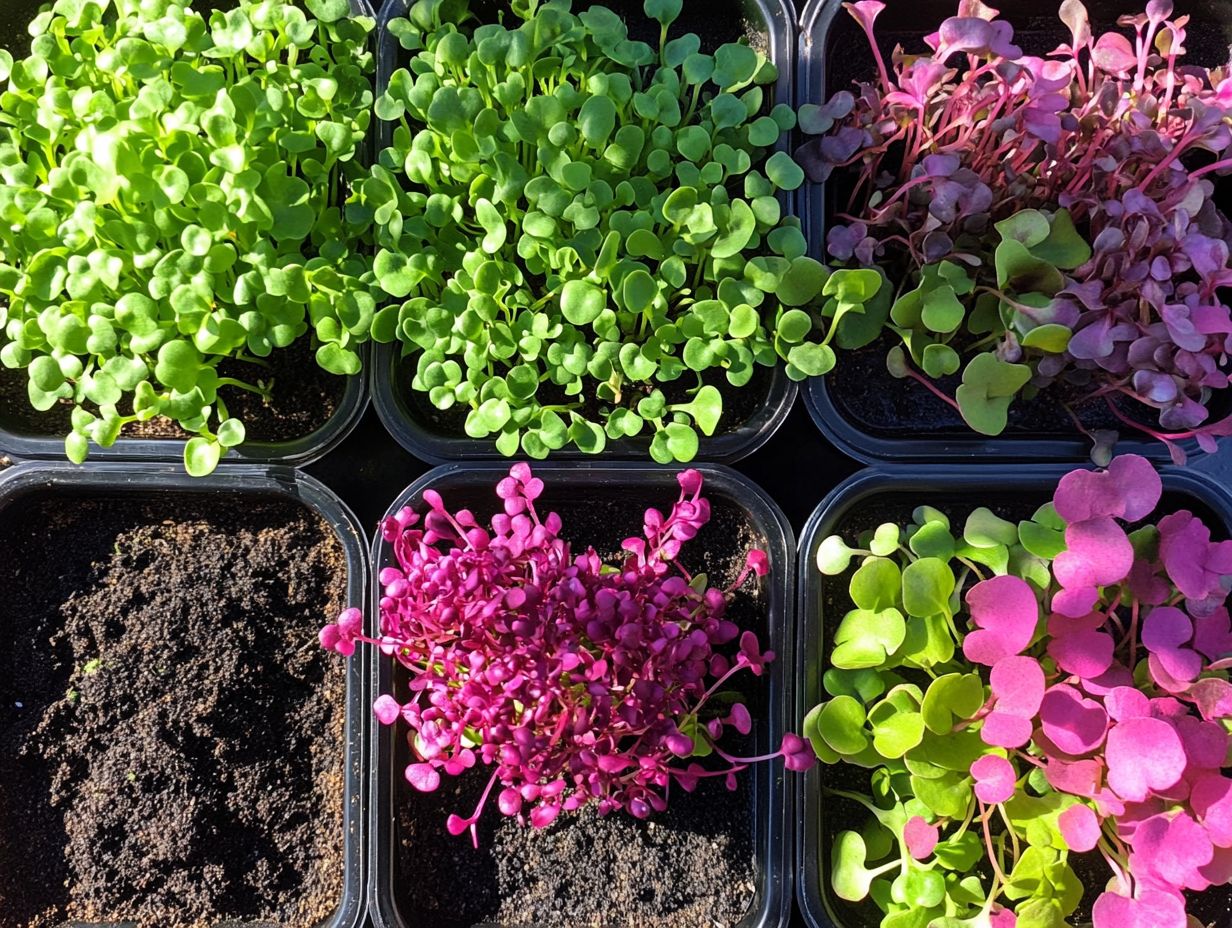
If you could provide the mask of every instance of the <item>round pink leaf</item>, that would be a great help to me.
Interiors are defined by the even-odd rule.
[[[440,775],[434,767],[427,763],[416,763],[408,766],[405,771],[406,780],[416,789],[422,792],[432,792],[439,787],[441,780]]]
[[[1190,805],[1200,821],[1205,825],[1210,840],[1216,847],[1228,849],[1232,847],[1232,780],[1217,773],[1208,773],[1202,775],[1194,782],[1190,797]]]
[[[1186,765],[1186,757],[1181,740],[1173,726],[1163,720],[1151,718],[1131,718],[1113,725],[1108,733],[1105,757],[1109,767],[1108,784],[1121,798],[1135,802],[1144,801],[1154,791],[1166,789],[1180,780]]]
[[[981,738],[987,745],[1009,749],[1021,747],[1031,740],[1033,729],[1032,719],[1001,712],[993,711],[984,720],[981,730]]]
[[[992,669],[990,676],[991,691],[996,698],[996,710],[1029,719],[1038,712],[1045,690],[1045,676],[1037,660],[1024,656],[1010,656],[999,661]]]
[[[971,766],[970,771],[976,782],[974,791],[981,801],[990,805],[1008,801],[1015,793],[1016,774],[1012,765],[1006,758],[989,754],[979,758]]]
[[[382,724],[391,725],[398,719],[401,713],[401,706],[393,697],[387,694],[383,694],[374,701],[373,708],[374,714]]]
[[[1111,518],[1104,517],[1068,525],[1065,536],[1067,549],[1056,558],[1053,565],[1056,578],[1065,588],[1080,588],[1092,586],[1105,586],[1120,582],[1127,577],[1133,565],[1133,548],[1123,528]]]
[[[1157,815],[1140,824],[1133,835],[1130,865],[1134,873],[1139,875],[1152,874],[1169,887],[1199,890],[1207,889],[1206,882],[1198,870],[1212,861],[1213,846],[1204,828],[1198,824],[1184,811],[1170,818],[1164,815]]]
[[[1111,636],[1102,632],[1085,629],[1080,630],[1054,638],[1048,643],[1047,652],[1064,672],[1087,679],[1098,678],[1112,666],[1115,643]]]
[[[1158,890],[1142,889],[1136,899],[1105,891],[1097,900],[1093,909],[1093,928],[1186,928],[1187,920],[1184,902],[1180,898]]]
[[[1094,700],[1084,698],[1079,691],[1068,685],[1057,685],[1048,690],[1041,703],[1040,717],[1044,734],[1063,752],[1075,757],[1086,755],[1097,748],[1103,742],[1108,724],[1108,716],[1102,705]]]
[[[917,860],[925,860],[931,855],[939,840],[940,833],[937,827],[929,824],[920,816],[914,816],[906,822],[903,834],[904,840],[910,855]]]
[[[1096,847],[1101,833],[1099,818],[1090,807],[1082,803],[1077,803],[1060,814],[1058,824],[1063,838],[1071,850],[1078,852],[1090,851]]]
[[[1152,464],[1140,455],[1123,455],[1114,459],[1105,471],[1076,470],[1064,476],[1059,483],[1054,499],[1055,507],[1059,515],[1069,523],[1105,516],[1114,516],[1131,522],[1144,518],[1154,510],[1162,494],[1162,481]]]
[[[1029,645],[1036,629],[1039,611],[1034,592],[1023,579],[1012,576],[998,576],[974,585],[967,594],[966,599],[972,619],[978,629],[968,634],[963,641],[964,655],[972,662],[992,666],[1006,657],[1018,654]]]
[[[1142,626],[1141,639],[1144,646],[1156,656],[1169,676],[1176,680],[1190,682],[1197,678],[1203,667],[1202,657],[1194,651],[1184,646],[1190,642],[1194,629],[1189,616],[1176,607],[1156,607],[1145,616]]]
[[[1105,706],[1109,714],[1114,720],[1123,721],[1133,718],[1146,717],[1150,716],[1150,700],[1145,694],[1131,685],[1116,686],[1108,692],[1105,699]]]
[[[1100,781],[1104,766],[1098,760],[1084,760],[1069,762],[1050,757],[1044,770],[1046,779],[1053,788],[1076,796],[1094,797],[1099,790]]]

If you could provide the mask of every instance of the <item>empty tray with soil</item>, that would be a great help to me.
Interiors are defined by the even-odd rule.
[[[433,793],[414,790],[402,775],[410,762],[406,724],[395,727],[379,726],[374,737],[372,855],[375,864],[371,914],[379,928],[430,925],[453,928],[670,928],[779,926],[786,923],[786,782],[783,762],[757,763],[739,774],[734,792],[726,789],[722,777],[702,778],[692,794],[671,783],[667,808],[640,820],[621,807],[601,817],[594,799],[575,812],[561,811],[546,828],[532,828],[494,809],[496,790],[478,823],[478,848],[466,833],[453,837],[445,827],[449,813],[470,814],[488,782],[492,769],[479,763],[459,777],[444,776]],[[740,574],[750,549],[761,548],[769,555],[770,574],[737,592],[726,613],[741,629],[752,630],[776,658],[759,678],[743,671],[723,686],[743,696],[754,723],[748,737],[730,731],[721,741],[731,753],[744,756],[774,752],[783,738],[791,671],[785,607],[790,583],[790,531],[781,514],[756,487],[726,469],[705,467],[702,494],[712,505],[711,521],[682,550],[681,561],[689,570],[706,572],[709,585],[724,589]],[[679,491],[672,471],[631,467],[573,470],[543,466],[534,471],[548,488],[535,505],[541,516],[558,512],[575,555],[591,544],[608,563],[619,553],[622,539],[639,534],[646,505],[668,512]],[[389,512],[409,506],[420,512],[425,489],[439,491],[447,507],[466,506],[483,525],[499,504],[492,487],[504,474],[502,467],[486,465],[440,467],[407,490]],[[393,693],[399,702],[410,702],[405,669],[377,658],[373,693]],[[388,542],[377,546],[374,562],[384,567],[394,562]]]
[[[1037,511],[1044,504],[1050,502],[1056,493],[1059,501],[1058,482],[1069,470],[1063,467],[1036,467],[1026,474],[1003,465],[995,466],[984,465],[977,467],[921,467],[892,473],[884,471],[870,470],[849,479],[832,492],[819,506],[807,524],[801,539],[799,566],[800,575],[799,602],[798,651],[802,675],[798,686],[798,718],[803,719],[815,706],[824,703],[838,711],[843,697],[834,697],[835,693],[841,691],[844,680],[853,680],[860,674],[866,674],[859,687],[849,698],[866,706],[867,718],[885,720],[881,700],[892,697],[895,691],[873,686],[875,679],[882,680],[880,674],[887,674],[883,681],[887,687],[891,678],[901,683],[919,685],[921,692],[928,692],[936,679],[956,670],[952,675],[957,680],[960,673],[977,673],[976,681],[992,679],[992,693],[1000,698],[1000,702],[990,698],[986,708],[980,710],[980,704],[984,702],[986,693],[982,681],[976,693],[962,697],[952,690],[951,697],[944,702],[947,711],[953,710],[954,727],[951,731],[940,725],[941,734],[935,736],[936,716],[930,717],[927,709],[923,710],[923,717],[928,720],[927,727],[918,743],[927,749],[930,738],[940,738],[961,755],[951,759],[939,751],[936,755],[938,764],[952,764],[953,775],[943,773],[941,777],[952,776],[953,780],[937,780],[945,784],[944,795],[938,798],[939,794],[925,789],[940,768],[930,771],[930,763],[919,763],[920,757],[913,747],[907,747],[904,759],[912,774],[910,790],[904,785],[895,787],[895,799],[907,793],[919,799],[926,819],[920,820],[937,823],[943,842],[951,840],[955,837],[954,826],[963,819],[953,816],[953,811],[935,812],[939,805],[951,801],[965,809],[972,802],[971,789],[972,781],[968,776],[968,772],[982,784],[981,774],[967,755],[968,750],[978,759],[993,756],[998,761],[1002,754],[1028,770],[1027,761],[1038,757],[1042,750],[1050,762],[1059,749],[1044,738],[1040,731],[1047,731],[1059,739],[1078,726],[1067,720],[1060,722],[1055,715],[1049,715],[1048,702],[1043,703],[1046,708],[1034,710],[1044,719],[1042,730],[1037,720],[1027,741],[1018,743],[1022,747],[1005,751],[995,751],[982,739],[989,737],[994,740],[1003,737],[994,733],[990,736],[985,732],[974,734],[970,728],[973,721],[984,721],[989,709],[996,710],[1002,704],[1011,706],[1010,698],[1003,690],[997,691],[998,673],[1009,673],[1009,666],[1017,662],[1032,662],[1043,649],[1045,641],[1058,642],[1068,626],[1057,622],[1078,624],[1077,620],[1069,619],[1057,610],[1074,611],[1061,598],[1062,588],[1052,572],[1051,559],[1032,553],[1043,550],[1039,544],[1040,535],[1032,536],[1020,526],[1027,524],[1024,520],[1043,520],[1054,526],[1055,513],[1041,516]],[[996,591],[996,602],[987,607],[979,606],[983,611],[978,620],[978,628],[996,628],[996,610],[1004,607],[1007,613],[1011,607],[1005,605],[1021,589],[1028,590],[1030,609],[1025,613],[1019,613],[1014,621],[1019,630],[1029,630],[1030,640],[1015,651],[1017,643],[1008,647],[1006,657],[986,657],[990,653],[979,650],[988,642],[987,638],[970,648],[961,646],[952,657],[943,661],[939,658],[927,674],[902,663],[902,653],[915,653],[910,649],[919,647],[919,639],[904,641],[901,647],[895,646],[893,654],[887,653],[879,664],[877,659],[853,657],[853,629],[859,628],[862,614],[857,611],[853,600],[867,595],[868,585],[860,587],[850,583],[857,567],[868,566],[864,574],[864,580],[877,575],[877,568],[899,561],[899,554],[887,548],[890,536],[885,533],[889,525],[906,526],[914,520],[916,524],[929,523],[929,528],[902,545],[901,551],[912,550],[912,565],[908,570],[919,567],[916,578],[925,575],[925,562],[932,566],[952,563],[945,553],[945,532],[937,533],[939,514],[944,514],[959,544],[971,544],[970,538],[981,539],[981,544],[991,549],[996,547],[990,536],[984,535],[984,531],[992,526],[999,526],[995,531],[1006,545],[1010,544],[1007,532],[1013,531],[1015,540],[1019,537],[1017,533],[1022,530],[1021,540],[1013,543],[1026,546],[1015,557],[1019,558],[1005,570],[996,572],[995,578],[987,581],[987,589]],[[875,871],[880,868],[891,877],[899,873],[897,866],[890,868],[887,856],[897,865],[894,853],[889,850],[872,851],[879,830],[876,826],[868,827],[871,817],[868,810],[856,797],[870,795],[870,786],[884,771],[880,754],[873,756],[874,748],[870,748],[864,759],[869,767],[877,767],[876,773],[857,763],[849,762],[849,757],[841,752],[829,763],[820,764],[797,781],[797,896],[805,923],[813,928],[875,928],[882,923],[883,910],[866,895],[859,902],[860,894],[853,883],[833,882],[835,862],[839,854],[840,835],[844,832],[862,830],[868,841],[868,871]],[[1162,484],[1162,497],[1157,504],[1143,504],[1142,509],[1122,520],[1131,529],[1145,524],[1154,525],[1166,514],[1187,509],[1213,530],[1211,536],[1214,541],[1226,538],[1232,529],[1232,500],[1223,488],[1206,478],[1188,471],[1174,469],[1164,472]],[[1112,872],[1098,851],[1065,849],[1061,860],[1073,868],[1074,878],[1063,892],[1058,889],[1057,898],[1064,896],[1070,900],[1068,904],[1078,907],[1064,918],[1065,924],[1090,925],[1093,907],[1106,888],[1111,889],[1110,880]],[[1052,789],[1046,784],[1034,783],[1025,787],[1030,778],[1024,776],[1022,781],[1011,790],[1009,784],[1004,785],[1006,792],[995,796],[980,790],[987,787],[977,786],[975,792],[982,801],[987,799],[989,811],[995,812],[999,807],[1010,810],[1006,823],[1012,818],[1019,830],[1030,818],[1029,813],[1036,809],[1029,804],[1036,801],[1042,809],[1049,798],[1075,803],[1075,808],[1089,808],[1086,804],[1067,793],[1059,785]],[[1188,912],[1205,928],[1226,925],[1232,912],[1232,889],[1226,885],[1218,885],[1218,879],[1212,877],[1213,887],[1199,893],[1185,892]],[[971,621],[971,614],[977,610],[974,589],[986,586],[986,581],[975,582],[974,571],[987,562],[986,555],[979,552],[971,553],[974,548],[967,548],[964,557],[973,557],[971,572],[965,572],[957,576],[958,586],[953,602],[960,603],[954,611],[953,622],[957,628],[961,628],[967,639],[963,644],[971,644],[976,624]],[[980,891],[987,894],[990,884],[1002,889],[1004,884],[996,881],[983,842],[1003,841],[1006,828],[999,817],[994,816],[988,838],[976,842],[970,856],[960,866],[957,878],[975,876],[981,884]],[[1124,660],[1126,665],[1134,664],[1133,651],[1128,648],[1123,636],[1112,636],[1117,640],[1115,653],[1110,641],[1107,656],[1109,663],[1107,673],[1110,687],[1120,686],[1123,692],[1131,687],[1153,694],[1158,694],[1149,676],[1146,683],[1136,682],[1119,661]],[[1102,768],[1101,781],[1106,795],[1115,798],[1113,788],[1125,790],[1124,783],[1107,774],[1120,762],[1113,759],[1112,749],[1104,750],[1102,735],[1099,742],[1092,741],[1089,747],[1070,747],[1075,756],[1065,756],[1073,762],[1080,757],[1090,763],[1108,764],[1109,768]],[[1066,683],[1087,688],[1090,682],[1081,672],[1074,672],[1074,664],[1068,663],[1061,650],[1056,650],[1058,664],[1046,663],[1049,698],[1069,688]],[[842,568],[842,558],[836,555],[843,547],[835,544],[832,536],[841,536],[845,545],[857,547],[856,538],[869,538],[876,529],[880,542],[870,541],[871,546],[885,556],[873,558],[857,553],[846,568]],[[1133,466],[1125,463],[1136,459],[1119,458],[1114,466],[1123,469],[1114,474],[1100,474],[1101,486],[1116,484],[1122,487],[1137,486],[1148,481],[1140,481],[1141,469],[1135,471]],[[940,873],[954,866],[954,858],[942,858],[953,846],[941,844],[937,847],[935,859],[930,846],[916,847],[911,851],[922,867],[937,866]],[[1035,584],[1041,584],[1051,593],[1050,608],[1041,614],[1049,619],[1036,626],[1028,624],[1028,616],[1040,608],[1037,599],[1040,587]],[[1027,890],[1016,896],[1009,894],[1012,902],[1001,896],[1000,904],[1013,907],[1036,901],[1030,898],[1032,891]],[[1136,852],[1142,855],[1133,865],[1133,873],[1139,877],[1146,873],[1148,850],[1136,846]],[[1107,599],[1113,600],[1110,606],[1103,602],[1095,607],[1084,606],[1094,614],[1106,609],[1114,613],[1122,600],[1109,594]],[[1150,643],[1145,632],[1137,651],[1144,670],[1146,665],[1145,655]],[[1188,810],[1188,789],[1178,794],[1174,810]],[[824,741],[833,735],[833,729],[826,727],[824,736],[817,727],[806,725],[817,739]],[[1166,739],[1159,739],[1144,753],[1165,752]],[[1166,576],[1162,568],[1144,568],[1139,575]],[[1114,818],[1119,814],[1110,806],[1100,806],[1100,816]],[[1062,823],[1056,840],[1075,840]],[[1012,858],[1007,850],[1003,862],[1005,873],[1012,875]],[[920,901],[918,907],[921,912],[934,911],[927,908],[937,903],[930,901]],[[1038,558],[1043,571],[1025,566],[1033,557]],[[1139,458],[1135,460],[1137,467],[1153,473],[1148,463]],[[819,570],[819,557],[826,563],[830,575],[823,575]],[[909,828],[903,828],[907,847],[911,847],[914,838],[907,834]],[[1063,485],[1071,488],[1065,492],[1073,493],[1073,487],[1078,486],[1081,481],[1068,481]],[[1058,544],[1064,549],[1064,537],[1058,528]],[[1097,707],[1100,703],[1089,700],[1083,705],[1088,708]],[[1030,589],[1021,579],[1024,575],[1032,577]],[[839,647],[848,649],[840,661],[837,652]],[[973,820],[977,827],[981,821],[978,809]],[[1144,623],[1149,623],[1151,611],[1144,611]],[[1173,691],[1187,700],[1193,698],[1179,690]],[[1155,510],[1147,519],[1142,510],[1149,511],[1153,505]],[[941,544],[936,548],[925,548],[938,539]],[[1013,846],[1018,860],[1019,843],[1015,839]],[[1224,766],[1221,774],[1226,777],[1232,770]],[[986,571],[979,576],[987,578],[992,576],[993,571]],[[995,662],[1003,659],[1008,662],[1003,668]],[[866,670],[851,670],[855,665],[863,665]],[[1040,680],[1042,694],[1045,676],[1041,672]],[[1048,650],[1050,662],[1054,652],[1050,644]],[[1143,877],[1139,882],[1139,888],[1148,884]],[[1140,498],[1148,500],[1151,494],[1144,492]],[[1188,711],[1189,703],[1176,703]],[[1162,555],[1155,555],[1153,563],[1157,564]],[[1018,917],[1023,918],[1023,908],[1018,908]],[[964,705],[974,705],[974,709],[956,707]],[[968,522],[968,517],[974,513],[976,520]],[[1039,826],[1039,820],[1031,820],[1032,826]],[[1064,849],[1065,845],[1053,844],[1054,848]],[[1032,837],[1030,842],[1033,846],[1039,837]],[[907,873],[907,864],[903,863],[902,873]],[[1105,554],[1105,563],[1114,559]],[[845,670],[836,669],[835,660]],[[1110,580],[1109,587],[1120,589]],[[990,676],[988,663],[994,663]],[[1133,612],[1137,616],[1138,605],[1134,605]],[[961,905],[966,906],[970,899],[964,899]],[[901,607],[907,601],[904,597],[899,603]],[[904,573],[904,591],[906,591],[906,573]],[[917,615],[918,611],[908,611],[909,615]],[[1214,760],[1216,775],[1219,762]],[[1183,602],[1185,597],[1179,596],[1176,601]],[[1143,803],[1140,807],[1146,809],[1149,803]],[[924,779],[917,779],[916,774],[922,774]],[[1089,486],[1094,482],[1088,480],[1084,486]],[[1014,744],[1016,739],[1012,738],[1007,743]],[[1176,566],[1170,566],[1171,571],[1176,572]],[[1026,847],[1028,842],[1024,840],[1021,846]],[[1021,651],[1030,656],[1019,656]],[[933,507],[930,509],[920,509],[916,507]],[[965,909],[959,908],[959,917]],[[1106,913],[1102,918],[1107,925]],[[1040,523],[1031,521],[1032,527]],[[1057,887],[1063,885],[1058,878]],[[1092,694],[1096,693],[1096,689],[1089,689]],[[1219,726],[1216,722],[1204,723]],[[1012,796],[1008,802],[1004,796]],[[1157,491],[1160,484],[1154,483]],[[1206,837],[1204,832],[1199,841]],[[1057,508],[1063,508],[1058,501]],[[1136,537],[1139,543],[1144,539]],[[1110,627],[1115,623],[1110,619]],[[1100,698],[1092,695],[1092,700]],[[833,791],[841,791],[838,796]],[[927,549],[928,557],[923,556]]]
[[[298,495],[256,476],[208,480],[187,489],[182,474],[170,479],[99,464],[83,475],[64,465],[23,465],[6,473],[0,486],[0,594],[11,613],[0,648],[0,924],[9,928],[51,928],[66,920],[148,928],[199,928],[236,922],[293,928],[353,928],[358,916],[358,713],[350,708],[359,679],[319,650],[315,634],[321,621],[364,581],[358,537],[340,508],[326,517],[308,501],[328,504],[327,492],[299,477]]]

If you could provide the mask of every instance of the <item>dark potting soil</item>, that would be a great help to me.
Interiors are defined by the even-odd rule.
[[[911,379],[895,380],[887,372],[885,359],[892,342],[883,337],[867,347],[844,353],[834,371],[826,376],[827,389],[836,406],[846,419],[875,434],[900,436],[906,428],[916,433],[974,435],[957,411],[937,397],[921,384]],[[1074,436],[1076,432],[1065,404],[1070,403],[1086,429],[1128,430],[1101,400],[1075,403],[1088,390],[1059,382],[1030,400],[1018,399],[1010,407],[1005,435],[1037,435]],[[938,387],[951,396],[962,379],[956,375],[936,380]],[[1125,413],[1132,419],[1146,423],[1152,422],[1147,410],[1137,403]]]
[[[849,541],[885,522],[908,523],[914,506],[931,505],[948,515],[954,531],[959,532],[974,507],[969,496],[940,491],[892,494],[861,504],[838,525],[834,532]],[[844,928],[877,928],[882,913],[870,899],[855,904],[838,898],[830,892],[830,850],[842,830],[861,830],[871,818],[865,807],[843,796],[825,797],[820,856],[825,891]],[[1085,889],[1076,911],[1067,918],[1067,924],[1089,925],[1095,901],[1105,889],[1112,873],[1098,853],[1071,854],[1071,866]],[[832,632],[841,618],[853,607],[846,583],[848,577],[823,577],[820,606],[823,624],[823,667],[829,666]],[[1197,893],[1186,892],[1188,913],[1198,919],[1205,928],[1228,928],[1232,923],[1232,884]],[[1028,518],[1051,497],[1047,494],[1005,493],[981,494],[978,505],[986,506],[1000,517],[1015,522]],[[821,765],[823,789],[870,794],[870,771],[847,764]],[[1157,511],[1164,513],[1187,509],[1214,527],[1216,541],[1229,532],[1199,500],[1165,492]],[[986,887],[992,881],[992,869],[982,858],[974,871]],[[995,820],[992,832],[997,835],[1005,829]],[[815,616],[804,616],[803,621],[815,621]],[[927,678],[915,681],[926,687]],[[813,698],[826,698],[823,692]]]
[[[311,928],[333,912],[341,896],[345,668],[340,660],[318,648],[315,631],[344,604],[346,564],[336,535],[322,520],[294,502],[177,495],[171,498],[37,496],[15,503],[0,516],[0,550],[6,553],[0,588],[7,616],[0,652],[0,927],[47,928],[68,919],[136,922],[139,928],[190,928],[232,919],[263,920],[288,928]]]
[[[245,421],[248,441],[286,442],[310,435],[325,425],[337,410],[346,388],[346,380],[319,367],[308,339],[301,339],[287,348],[275,351],[261,365],[233,359],[223,362],[219,368],[220,375],[255,384],[257,380],[273,380],[273,398],[268,404],[256,393],[226,385],[219,392],[231,416]],[[70,429],[71,404],[62,404],[42,414],[31,407],[28,399],[26,371],[0,367],[0,425],[24,435],[43,436],[64,436]],[[172,421],[161,417],[147,422],[130,423],[122,432],[122,437],[152,439],[183,439],[189,436]]]
[[[734,433],[768,402],[772,369],[758,366],[748,384],[738,388],[731,385],[721,370],[706,371],[702,376],[703,381],[718,388],[722,394],[723,412],[715,434],[719,436]],[[426,393],[411,388],[416,362],[415,354],[399,360],[395,369],[395,388],[414,420],[425,425],[430,433],[451,436],[465,436],[464,425],[470,407],[456,406],[444,412],[433,406]],[[683,378],[670,383],[655,384],[663,393],[669,404],[689,401],[688,391],[694,382]],[[580,413],[592,421],[601,421],[601,408],[606,405],[597,400],[592,394],[580,398],[585,403]],[[651,433],[645,428],[634,440],[649,444]],[[655,387],[638,384],[628,386],[648,393]],[[567,398],[562,395],[558,401],[565,403],[577,402],[578,398]]]
[[[409,925],[461,928],[731,928],[747,914],[755,895],[755,875],[750,772],[741,773],[736,792],[727,792],[719,778],[703,779],[693,795],[673,787],[667,811],[641,822],[620,811],[601,818],[593,807],[562,815],[544,831],[523,826],[489,806],[479,824],[479,849],[473,847],[469,834],[453,838],[443,826],[450,811],[470,815],[491,773],[477,767],[459,779],[446,778],[434,794],[420,794],[396,776],[396,900]],[[712,498],[712,520],[684,550],[681,561],[691,570],[705,570],[714,586],[725,587],[742,569],[748,550],[761,544],[733,503]],[[552,504],[550,484],[543,507],[558,510],[576,550],[592,543],[600,553],[615,554],[623,537],[640,532],[642,505],[604,500],[579,505]],[[729,608],[730,618],[765,638],[765,601],[747,586]],[[764,696],[755,677],[733,678],[734,688],[742,689],[754,718],[765,717]],[[400,771],[408,756],[403,733],[394,767]],[[738,753],[751,747],[737,741],[729,749]]]

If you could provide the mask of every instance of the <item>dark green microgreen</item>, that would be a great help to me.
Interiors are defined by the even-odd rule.
[[[419,0],[389,28],[409,54],[374,107],[378,117],[392,123],[392,143],[360,188],[352,211],[371,217],[376,229],[375,277],[387,296],[400,304],[396,323],[372,324],[373,338],[402,341],[416,366],[411,388],[427,393],[435,407],[465,409],[467,435],[495,442],[501,453],[539,456],[567,445],[597,453],[611,440],[640,436],[656,461],[688,461],[723,426],[721,385],[746,386],[757,368],[784,361],[793,379],[823,374],[835,365],[834,349],[867,340],[857,319],[889,289],[875,272],[853,271],[833,276],[809,257],[798,220],[785,218],[782,202],[804,179],[799,167],[775,147],[796,122],[792,109],[770,103],[777,71],[761,52],[740,41],[703,55],[699,36],[671,34],[683,0],[645,0],[644,14],[660,26],[657,44],[631,40],[623,18],[599,5],[574,14],[563,4],[514,3],[502,23],[481,24],[465,0]],[[879,328],[889,309],[872,307],[870,319]]]

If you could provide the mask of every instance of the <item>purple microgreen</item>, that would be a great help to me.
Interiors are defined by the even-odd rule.
[[[1060,480],[1053,502],[1016,524],[983,507],[965,515],[917,505],[909,525],[884,524],[852,541],[832,540],[821,563],[831,575],[852,572],[847,593],[857,608],[844,617],[830,647],[836,663],[822,678],[831,698],[810,713],[805,727],[820,759],[874,768],[871,797],[835,790],[866,805],[881,828],[902,837],[900,857],[845,838],[860,853],[834,865],[832,880],[844,899],[917,899],[911,911],[970,925],[1059,924],[1074,913],[1085,885],[1073,868],[1079,854],[1107,864],[1112,876],[1094,908],[1094,928],[1186,926],[1185,892],[1232,883],[1232,782],[1227,766],[1232,735],[1232,622],[1226,604],[1232,580],[1224,542],[1189,511],[1153,516],[1162,496],[1162,481],[1145,459],[1116,458],[1104,472],[1076,471]],[[989,877],[980,880],[978,902],[914,875],[920,870],[970,874],[982,847]],[[881,628],[894,617],[894,639],[852,652],[848,641]],[[949,529],[967,516],[961,544]],[[1040,233],[1024,225],[1015,232],[1028,240]],[[1040,599],[1052,607],[1040,629]]]
[[[875,63],[858,83],[802,114],[798,125],[807,137],[795,156],[812,182],[841,181],[825,247],[844,269],[874,266],[901,287],[882,330],[895,337],[886,362],[895,376],[911,377],[958,410],[974,431],[1001,434],[1011,401],[1060,384],[1081,402],[1106,404],[1119,421],[1164,443],[1176,461],[1183,461],[1185,439],[1210,452],[1232,429],[1232,417],[1212,419],[1212,398],[1229,387],[1232,316],[1225,290],[1232,281],[1232,231],[1215,202],[1215,181],[1232,173],[1232,81],[1222,60],[1205,68],[1185,58],[1188,16],[1173,17],[1170,3],[1154,0],[1141,15],[1121,18],[1118,29],[1095,35],[1083,3],[1065,0],[1059,10],[1070,39],[1043,57],[1022,54],[1010,23],[984,4],[964,2],[916,47],[899,47],[888,62],[878,47],[875,23],[883,3],[846,4],[864,32]],[[938,272],[948,264],[962,265],[967,286],[947,291]],[[952,396],[937,382],[962,370],[962,386]],[[1102,457],[1108,443],[1079,423]]]
[[[1099,818],[1090,807],[1082,803],[1078,803],[1063,811],[1058,819],[1059,828],[1064,839],[1070,850],[1078,852],[1086,852],[1094,849],[1098,843],[1101,831]]]
[[[987,754],[982,756],[971,765],[970,772],[975,782],[974,792],[981,802],[992,805],[1004,802],[1014,795],[1017,776],[1012,765],[1007,759],[994,754]]]
[[[546,486],[520,462],[494,488],[502,507],[485,529],[469,510],[450,511],[437,490],[423,491],[424,516],[406,508],[385,521],[380,529],[397,565],[382,568],[379,637],[364,637],[360,610],[350,609],[320,633],[322,646],[349,655],[361,641],[398,661],[408,674],[409,701],[402,705],[388,693],[377,698],[372,710],[383,725],[407,724],[413,756],[404,773],[408,782],[419,791],[436,791],[443,779],[482,765],[488,772],[488,784],[471,814],[450,814],[445,825],[450,834],[473,833],[493,793],[499,812],[543,829],[563,813],[594,803],[602,815],[620,809],[641,820],[665,809],[671,783],[691,791],[701,778],[722,777],[729,789],[749,764],[781,757],[789,770],[808,770],[815,758],[807,741],[789,733],[777,751],[763,757],[736,757],[722,746],[729,729],[746,736],[752,729],[752,714],[728,682],[741,673],[761,674],[775,656],[727,616],[727,606],[740,587],[770,570],[765,552],[751,551],[741,574],[725,589],[710,588],[677,560],[711,518],[700,472],[689,470],[677,476],[681,492],[669,512],[646,509],[642,536],[625,541],[623,560],[608,566],[592,548],[577,554],[561,536],[561,518],[536,508]],[[704,767],[691,759],[711,756],[718,762]]]
[[[907,821],[903,831],[903,839],[909,853],[914,859],[922,861],[930,857],[939,840],[939,829],[934,825],[929,824],[925,819],[917,815]]]
[[[1034,635],[1039,609],[1035,595],[1025,580],[1012,576],[999,576],[976,584],[968,592],[966,598],[972,621],[978,628],[963,639],[963,653],[969,661],[992,667],[1003,658],[1021,653],[1029,644]]]

